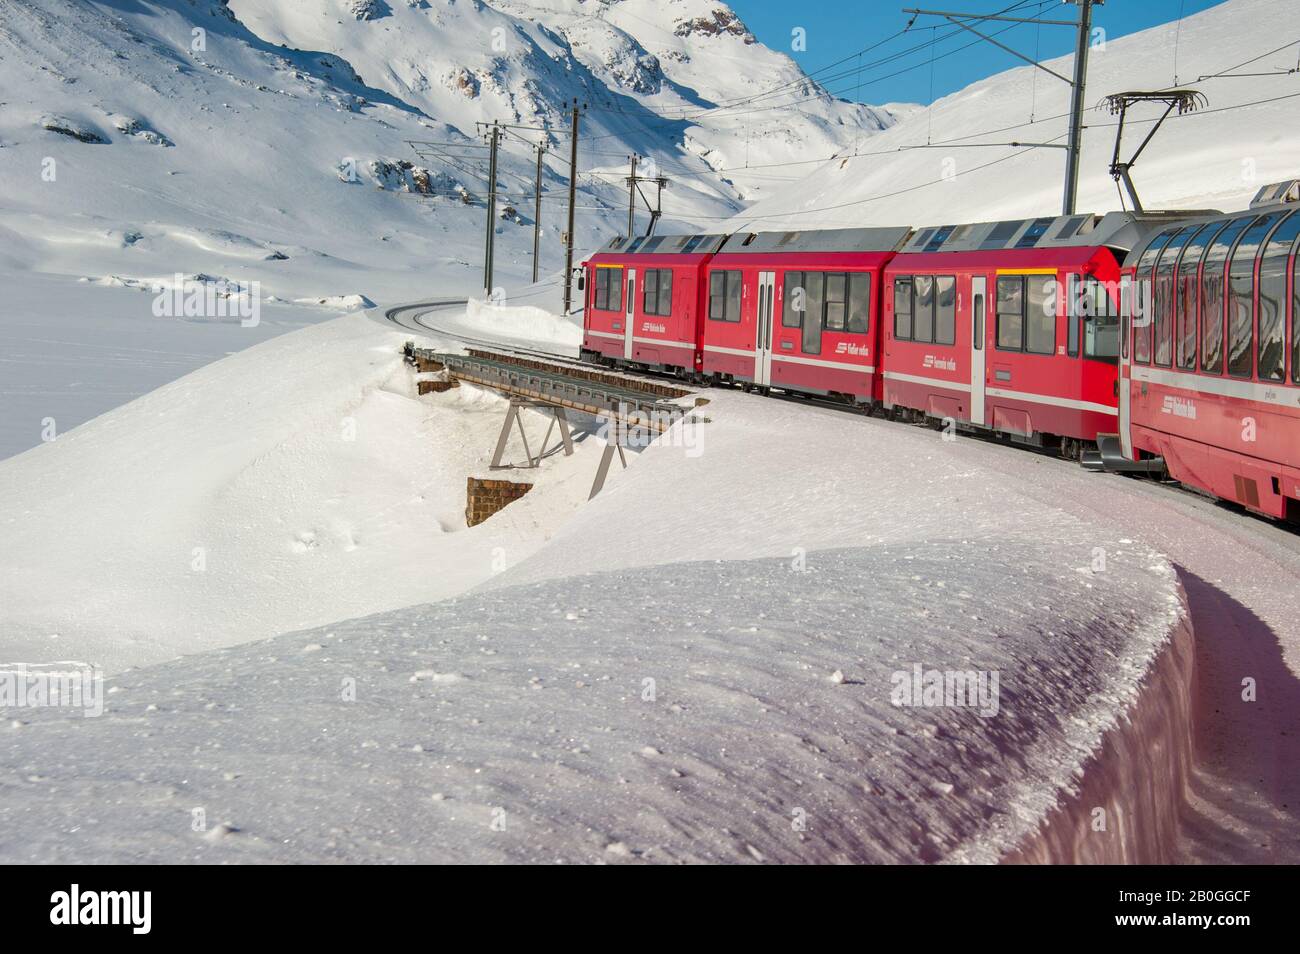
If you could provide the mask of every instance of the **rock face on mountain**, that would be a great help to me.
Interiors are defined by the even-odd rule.
[[[427,280],[442,268],[468,289],[477,272],[488,178],[482,126],[495,120],[551,130],[503,136],[496,186],[500,205],[531,212],[537,142],[545,144],[542,261],[555,269],[568,179],[566,127],[574,100],[583,103],[577,230],[580,252],[626,229],[626,158],[633,152],[683,185],[666,193],[663,229],[689,229],[736,213],[771,190],[772,178],[747,174],[745,167],[834,153],[893,121],[891,113],[834,99],[813,85],[790,58],[757,42],[730,8],[713,0],[553,0],[537,5],[506,0],[92,0],[74,7],[61,0],[0,3],[0,150],[0,229],[27,236],[42,270],[96,279],[111,274],[144,286],[159,274],[248,272],[281,298],[292,299],[330,285],[321,272],[369,275],[374,298],[384,295],[381,271],[417,270]],[[500,278],[530,273],[532,215],[505,215],[499,227]],[[766,110],[757,123],[744,107],[752,97],[788,83],[797,109]]]
[[[333,51],[350,64],[365,82],[473,136],[476,122],[496,120],[561,126],[566,120],[566,109],[575,98],[590,107],[589,127],[603,138],[602,150],[680,159],[682,151],[725,173],[735,198],[755,198],[765,194],[771,181],[745,175],[744,166],[834,153],[893,123],[890,111],[837,100],[812,83],[789,56],[761,45],[731,8],[715,0],[553,0],[539,5],[515,0],[418,0],[414,3],[390,3],[384,16],[360,16],[352,11],[362,0],[297,0],[293,5],[267,0],[230,0],[230,8],[259,36],[285,46]],[[747,99],[779,87],[788,92],[759,101],[761,122],[755,122]]]

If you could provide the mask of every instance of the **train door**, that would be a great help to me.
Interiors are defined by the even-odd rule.
[[[1135,459],[1130,430],[1131,404],[1130,381],[1131,375],[1130,352],[1131,336],[1131,318],[1136,284],[1129,274],[1122,274],[1120,280],[1121,324],[1121,338],[1117,388],[1119,436],[1123,457],[1130,460]]]
[[[982,276],[973,276],[971,280],[971,368],[970,391],[970,419],[973,424],[985,425],[986,343],[986,329],[987,297],[986,278]]]
[[[756,308],[756,332],[754,381],[757,386],[769,386],[771,381],[771,372],[772,362],[775,273],[771,271],[759,272]]]
[[[624,358],[630,360],[633,354],[635,323],[635,304],[636,270],[632,268],[627,268],[626,274],[625,316],[624,329],[625,336],[624,345]]]

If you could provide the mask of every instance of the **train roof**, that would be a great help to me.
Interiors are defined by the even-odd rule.
[[[1130,249],[1141,243],[1154,231],[1172,220],[1200,214],[1195,212],[1112,212],[1102,215],[1089,213],[976,223],[935,226],[918,229],[903,249],[903,253],[940,252],[962,252],[1019,249],[1034,249],[1105,246]]]
[[[722,249],[722,254],[741,253],[850,252],[888,252],[898,250],[912,232],[910,226],[880,227],[761,232],[736,232],[728,238]]]
[[[680,235],[639,236],[629,239],[623,236],[617,236],[599,250],[597,254],[636,255],[669,254],[709,254],[717,252],[728,238],[726,234],[686,234]]]
[[[1259,190],[1247,209],[1227,213],[1215,210],[1194,211],[1181,214],[1169,225],[1181,227],[1200,226],[1214,222],[1226,222],[1245,218],[1250,219],[1272,213],[1300,209],[1300,180],[1285,180],[1264,186]],[[1126,263],[1136,263],[1144,252],[1162,235],[1166,234],[1165,230],[1153,231],[1141,243],[1130,250]]]

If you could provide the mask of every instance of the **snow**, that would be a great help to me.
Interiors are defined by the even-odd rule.
[[[505,404],[469,386],[421,397],[398,351],[409,334],[378,325],[385,302],[462,295],[470,304],[430,317],[437,329],[562,351],[577,347],[578,323],[558,316],[558,203],[545,206],[541,282],[530,284],[531,210],[532,152],[521,143],[503,150],[501,182],[521,214],[497,223],[499,298],[478,300],[483,211],[472,163],[417,158],[406,140],[473,142],[481,120],[558,124],[569,99],[587,98],[579,234],[590,249],[624,227],[624,156],[634,149],[676,178],[662,232],[683,231],[740,212],[731,225],[927,223],[1038,214],[1059,204],[1060,151],[1036,151],[978,171],[984,150],[888,150],[1019,123],[1064,112],[1064,92],[1015,69],[924,108],[808,100],[800,110],[710,109],[802,76],[789,59],[752,41],[725,5],[699,0],[540,3],[182,2],[78,7],[40,0],[0,7],[0,154],[0,369],[0,521],[0,661],[95,664],[109,673],[104,715],[10,708],[1,736],[0,861],[994,861],[1022,842],[1066,795],[1136,700],[1185,612],[1198,630],[1200,754],[1180,855],[1197,860],[1293,860],[1300,627],[1292,604],[1300,563],[1293,537],[1156,485],[1088,474],[1058,460],[793,402],[718,392],[586,502],[599,442],[583,430],[575,457],[547,457],[532,492],[477,528],[464,527],[465,477],[484,476]],[[1148,204],[1241,206],[1261,183],[1294,175],[1289,100],[1171,120],[1134,172]],[[1276,0],[1235,0],[1184,21],[1178,41],[1180,84],[1262,53],[1287,10]],[[1172,81],[1171,26],[1094,50],[1090,97]],[[155,315],[152,294],[180,280],[259,283],[261,321]],[[1080,207],[1114,208],[1108,116],[1096,114],[1087,138]],[[979,675],[979,705],[902,705],[933,671]],[[879,154],[829,163],[773,197],[767,173],[733,168],[853,151]],[[1282,78],[1205,83],[1213,107],[1293,93]],[[1261,706],[1239,706],[1242,673],[1260,678]],[[564,163],[547,159],[545,189],[562,195]],[[1064,127],[1047,119],[1012,135],[1048,139]],[[195,23],[207,29],[207,49],[190,47]]]
[[[742,206],[741,193],[762,195],[767,180],[712,174],[710,164],[735,166],[751,133],[725,120],[656,119],[653,111],[692,112],[803,74],[789,58],[731,34],[676,36],[671,25],[727,8],[710,0],[628,1],[601,7],[567,0],[544,4],[388,3],[385,15],[359,20],[345,0],[307,0],[292,4],[254,0],[160,0],[146,5],[35,1],[0,5],[0,238],[0,282],[6,306],[0,316],[0,459],[37,445],[48,417],[63,432],[217,357],[340,312],[437,293],[480,294],[486,160],[420,158],[409,141],[478,144],[476,123],[497,120],[554,126],[544,173],[540,285],[531,284],[532,216],[533,152],[508,135],[499,160],[502,201],[523,210],[518,218],[498,222],[495,283],[514,305],[530,302],[557,309],[568,174],[562,124],[575,96],[592,105],[583,118],[577,258],[626,228],[625,158],[633,150],[679,180],[661,230],[692,229],[690,215],[727,216]],[[215,329],[196,319],[166,325],[150,313],[152,290],[171,287],[177,276],[256,285],[265,319],[256,330]],[[831,100],[765,125],[747,146],[755,163],[808,146],[831,151],[891,120],[889,114]],[[640,56],[659,59],[657,87],[642,93],[625,85]],[[473,97],[446,80],[461,71],[473,78]]]
[[[506,408],[503,399],[468,387],[415,399],[414,371],[400,361],[403,338],[356,314],[275,338],[214,363],[0,464],[0,630],[0,658],[88,660],[111,671],[457,593],[532,553],[558,518],[587,498],[593,468],[585,441],[572,458],[552,457],[522,479],[541,481],[537,489],[497,519],[465,531],[465,477],[485,472]],[[545,426],[529,411],[526,422],[535,442]],[[523,457],[516,437],[508,447],[515,460]]]
[[[233,320],[206,320],[186,317],[160,318],[153,314],[151,285],[140,286],[122,281],[72,282],[57,276],[28,273],[5,284],[4,308],[0,318],[0,460],[34,447],[112,409],[230,353],[337,314],[317,309],[264,301],[255,327]]]
[[[0,742],[0,756],[13,779],[0,806],[0,830],[23,824],[23,838],[0,843],[3,860],[162,861],[990,861],[1033,829],[1128,702],[1182,611],[1172,567],[1150,549],[1032,498],[1021,480],[992,481],[934,432],[725,392],[712,396],[696,454],[669,436],[644,452],[596,500],[557,522],[555,537],[474,593],[161,663],[110,678],[103,717],[33,709]],[[917,669],[997,674],[997,695],[983,707],[895,705],[899,686]],[[345,318],[262,345],[222,363],[252,365],[260,353],[296,339],[330,339],[352,329]],[[196,807],[233,830],[215,841],[189,825]],[[439,575],[459,554],[409,556]],[[1107,550],[1106,571],[1092,572],[1095,547]]]
[[[471,298],[463,315],[453,313],[432,319],[436,327],[451,333],[481,336],[505,343],[517,342],[558,354],[576,355],[582,343],[583,334],[580,314],[564,317],[546,309],[530,305],[514,306],[495,304]]]
[[[1237,73],[1279,71],[1277,76],[1197,81],[1260,56],[1293,37],[1277,35],[1277,24],[1289,22],[1295,9],[1290,0],[1230,0],[1195,15],[1093,47],[1090,55],[1078,210],[1101,212],[1120,208],[1116,185],[1108,175],[1117,118],[1099,106],[1106,95],[1131,90],[1194,88],[1206,93],[1209,108],[1168,119],[1131,171],[1145,206],[1150,209],[1243,209],[1263,184],[1296,177],[1300,135],[1294,122],[1295,98],[1295,46],[1241,68]],[[731,226],[767,229],[909,224],[916,226],[1029,217],[1057,212],[1061,206],[1064,154],[1062,149],[967,148],[974,143],[1066,142],[1069,87],[1028,65],[984,79],[917,111],[896,110],[900,121],[860,146],[861,156],[797,170],[804,178],[738,214]],[[1139,146],[1158,110],[1152,106],[1131,111],[1123,149],[1126,158]],[[1072,54],[1043,64],[1069,76]]]

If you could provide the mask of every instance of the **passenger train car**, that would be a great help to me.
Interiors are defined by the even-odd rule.
[[[708,300],[703,316],[703,374],[713,379],[750,386],[841,396],[858,403],[870,404],[878,393],[876,361],[880,307],[878,294],[884,267],[910,234],[907,228],[869,228],[802,232],[733,234],[707,264]]]
[[[1040,445],[1050,435],[1072,456],[1116,426],[1119,313],[1117,291],[1123,252],[1142,240],[1162,217],[1115,212],[1105,216],[1078,215],[920,229],[885,271],[883,405],[913,408],[930,417],[948,418]]]
[[[1125,296],[1118,439],[1124,460],[1168,473],[1173,478],[1272,517],[1300,518],[1300,265],[1296,255],[1300,234],[1300,180],[1265,186],[1246,213],[1193,217],[1167,226],[1134,250],[1123,267],[1130,290]]]
[[[903,418],[938,420],[1063,453],[1109,469],[1163,473],[1264,514],[1300,520],[1300,200],[1299,180],[1263,188],[1248,212],[1118,212],[921,228],[895,227],[616,239],[582,265],[585,302],[583,357],[604,363],[669,372],[694,381],[835,398]]]
[[[616,239],[585,263],[584,358],[669,372],[692,379],[836,398],[903,416],[943,418],[1027,443],[1060,445],[1073,456],[1099,433],[1116,430],[1119,266],[1123,256],[1168,216],[1112,213],[910,229],[895,227]]]
[[[707,288],[702,271],[706,261],[722,247],[726,235],[677,235],[615,239],[583,265],[586,300],[582,354],[584,358],[631,364],[687,375],[699,373],[702,367],[702,327],[698,318],[707,306]]]

